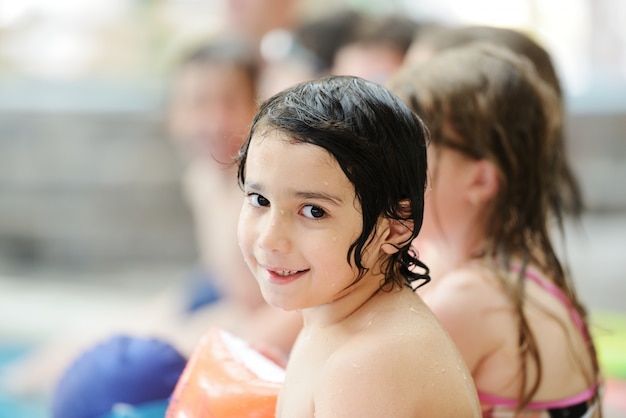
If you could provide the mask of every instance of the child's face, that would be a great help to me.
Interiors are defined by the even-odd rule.
[[[169,116],[170,128],[173,139],[193,157],[212,157],[221,162],[230,162],[237,153],[243,141],[256,109],[255,94],[248,76],[243,70],[224,64],[196,64],[185,68],[178,77],[175,84]]]
[[[259,283],[264,297],[272,305],[288,310],[298,309],[327,304],[336,300],[347,293],[346,289],[354,280],[358,271],[347,263],[348,248],[362,232],[362,216],[359,202],[355,195],[354,187],[345,175],[335,159],[321,147],[305,143],[291,144],[285,140],[285,134],[274,131],[262,137],[254,135],[248,152],[244,190],[246,196],[240,216],[239,227],[239,243],[247,263]],[[374,258],[365,255],[362,263],[367,267]],[[376,238],[370,248],[379,248]]]

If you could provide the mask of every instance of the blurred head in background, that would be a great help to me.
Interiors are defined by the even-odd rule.
[[[339,48],[348,42],[352,35],[354,28],[362,17],[361,13],[351,9],[347,9],[332,13],[328,13],[322,16],[308,19],[301,24],[295,32],[297,38],[300,44],[314,55],[316,59],[316,68],[320,75],[328,75],[333,64],[334,58]]]
[[[351,30],[343,44],[338,47],[333,58],[332,66],[330,72],[337,75],[354,75],[378,83],[382,83],[402,65],[406,54],[419,27],[418,22],[410,18],[399,15],[389,15],[383,16],[363,15],[358,19],[354,21]]]
[[[263,36],[272,30],[281,29],[292,30],[297,23],[299,16],[299,6],[300,0],[227,0],[227,16],[230,29],[253,41],[260,41]]]
[[[539,76],[553,88],[559,99],[559,106],[555,109],[560,115],[561,124],[554,131],[555,138],[551,142],[550,157],[550,163],[552,170],[548,196],[553,215],[562,229],[561,213],[569,214],[576,217],[580,216],[584,208],[583,196],[576,178],[569,164],[567,157],[563,122],[564,118],[563,92],[561,84],[551,57],[545,48],[528,35],[514,29],[488,26],[475,25],[452,27],[433,25],[418,33],[407,54],[406,59],[407,64],[423,62],[444,51],[453,48],[477,42],[488,42],[508,49],[530,60],[534,66]]]
[[[194,49],[184,56],[172,77],[167,110],[167,119],[169,134],[176,145],[190,158],[212,158],[221,163],[229,163],[236,156],[256,110],[256,96],[258,69],[254,49],[248,42],[236,37],[218,37]]]

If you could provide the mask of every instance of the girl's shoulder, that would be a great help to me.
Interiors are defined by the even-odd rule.
[[[337,349],[324,364],[320,381],[325,381],[324,387],[316,398],[316,411],[323,409],[337,413],[342,408],[358,416],[388,416],[409,417],[421,413],[433,417],[436,411],[444,416],[473,417],[475,391],[470,373],[452,342],[431,314],[417,311],[411,319],[419,326],[405,326],[401,323],[388,323],[385,330],[372,325],[377,331],[356,336]],[[341,396],[336,399],[333,394]]]
[[[433,278],[433,282],[426,285],[422,295],[429,306],[443,304],[465,311],[468,309],[473,311],[482,309],[486,306],[492,307],[496,304],[509,304],[505,289],[502,284],[501,279],[495,271],[482,263],[468,263],[447,273],[439,278]]]
[[[510,301],[498,276],[491,270],[480,265],[468,265],[450,272],[440,278],[441,283],[436,284],[430,292],[424,292],[424,300],[451,337],[463,355],[470,370],[474,370],[488,357],[502,346],[510,336],[501,330],[515,329],[515,314]]]

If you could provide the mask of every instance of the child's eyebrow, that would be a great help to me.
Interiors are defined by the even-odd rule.
[[[320,200],[325,201],[338,206],[344,203],[343,199],[328,193],[315,191],[300,191],[294,189],[289,191],[289,194],[297,198],[303,199]],[[262,194],[265,189],[261,184],[252,182],[245,182],[244,186],[245,190]]]
[[[322,192],[302,191],[293,191],[293,195],[299,198],[306,199],[321,200],[326,201],[332,204],[337,205],[341,205],[344,201],[340,198],[327,193]]]

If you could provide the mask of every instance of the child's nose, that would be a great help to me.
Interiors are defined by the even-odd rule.
[[[271,210],[265,220],[264,224],[259,232],[258,245],[262,248],[267,251],[286,253],[290,251],[291,247],[290,231],[291,227],[287,216],[283,210]]]

